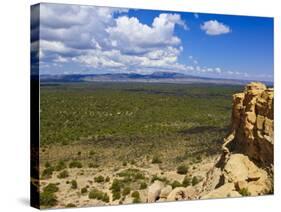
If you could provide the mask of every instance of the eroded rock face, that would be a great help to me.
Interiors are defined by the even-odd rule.
[[[267,87],[261,83],[254,82],[247,85],[244,92],[233,95],[233,104],[232,127],[232,133],[235,134],[234,140],[232,143],[233,152],[234,151],[240,152],[249,156],[253,160],[260,163],[265,166],[270,166],[273,162],[273,147],[274,133],[273,108],[274,94],[273,89]]]
[[[202,190],[200,194],[200,198],[212,198],[231,197],[247,195],[259,195],[268,194],[273,191],[272,174],[273,176],[273,147],[274,133],[273,108],[274,94],[273,89],[267,88],[263,83],[253,82],[246,86],[244,92],[233,95],[232,121],[230,134],[225,138],[225,142],[222,148],[223,152],[213,168],[209,171],[203,184]]]

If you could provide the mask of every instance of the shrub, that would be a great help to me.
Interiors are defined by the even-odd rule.
[[[195,175],[192,179],[192,186],[194,186],[199,183],[199,181],[197,177]]]
[[[108,194],[98,190],[98,189],[95,188],[91,190],[88,196],[90,199],[94,199],[101,200],[105,202],[109,202],[109,198]]]
[[[177,173],[182,175],[187,174],[188,170],[188,167],[185,165],[181,165],[177,167]]]
[[[72,180],[71,183],[71,188],[73,189],[77,189],[78,185],[76,180]]]
[[[43,188],[43,192],[40,193],[40,205],[45,206],[50,206],[48,207],[55,206],[57,203],[57,198],[55,194],[53,194],[59,190],[59,189],[56,184],[52,183],[50,183],[45,187]]]
[[[175,180],[174,182],[173,180],[173,183],[171,185],[173,189],[177,187],[181,187],[182,185],[180,182]]]
[[[76,207],[76,205],[72,203],[68,203],[66,206],[66,208],[71,208]]]
[[[47,168],[51,167],[50,161],[49,163],[48,160],[45,164],[45,168]]]
[[[64,162],[64,160],[63,162],[62,160],[58,162],[55,168],[56,171],[60,171],[66,168],[66,166]]]
[[[162,162],[159,156],[154,156],[152,159],[152,163],[155,164],[157,164],[162,163]]]
[[[81,190],[81,194],[84,194],[88,192],[87,187],[83,187]]]
[[[105,182],[109,182],[110,181],[110,177],[108,175],[105,179]]]
[[[98,168],[100,166],[98,164],[90,163],[88,165],[89,168]]]
[[[80,162],[76,160],[72,161],[69,165],[69,168],[82,168],[83,167],[81,162]]]
[[[127,162],[125,161],[123,161],[122,165],[125,166],[127,166]]]
[[[112,195],[113,201],[116,200],[120,199],[121,197],[121,196],[120,192],[114,191],[112,191]]]
[[[48,178],[51,178],[54,170],[54,168],[50,166],[50,167],[47,168],[43,170],[42,174],[42,178],[46,178],[44,179]]]
[[[69,174],[67,170],[63,170],[65,171],[60,172],[57,177],[60,179],[66,178],[70,175]]]
[[[140,193],[138,191],[134,191],[131,195],[131,197],[136,198],[138,198],[139,200],[140,196]]]
[[[186,175],[182,182],[182,186],[186,187],[191,185],[191,179],[187,176]]]
[[[238,191],[242,196],[251,196],[251,194],[248,190],[247,188],[242,188],[242,189]]]
[[[100,183],[105,181],[104,177],[101,175],[100,175],[94,178],[94,180],[95,182]]]
[[[130,187],[125,187],[122,192],[122,195],[125,196],[129,194],[130,194],[131,190]]]
[[[51,207],[56,205],[57,203],[57,198],[55,194],[51,192],[44,192],[46,191],[40,193],[40,205],[45,206]]]
[[[143,190],[141,189],[146,189],[147,188],[147,184],[144,182],[143,181],[140,185],[140,189]]]
[[[157,180],[163,182],[168,183],[168,179],[165,177],[160,177],[156,175],[153,175],[151,180],[151,184],[152,183]]]
[[[78,151],[77,154],[79,156],[81,156],[81,151]]]
[[[43,188],[43,192],[52,193],[54,193],[58,191],[59,189],[56,184],[52,183],[50,183],[45,187]]]
[[[122,184],[120,180],[116,179],[114,179],[110,188],[112,191],[116,191],[120,192],[121,190]]]
[[[93,151],[92,149],[89,153],[90,156],[93,156],[95,153],[94,149]]]
[[[132,202],[133,203],[141,203],[141,202],[140,198],[134,198]]]

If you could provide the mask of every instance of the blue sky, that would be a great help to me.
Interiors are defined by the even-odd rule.
[[[109,8],[86,6],[51,4],[40,4],[40,42],[33,40],[32,46],[40,45],[40,50],[37,55],[40,59],[40,74],[69,74],[136,73],[147,74],[158,71],[178,72],[191,75],[219,78],[244,79],[273,81],[273,18],[237,16],[165,11]]]

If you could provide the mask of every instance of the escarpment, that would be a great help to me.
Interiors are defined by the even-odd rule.
[[[257,195],[269,194],[273,192],[273,185],[272,181],[273,171],[273,159],[274,129],[273,111],[274,93],[273,88],[267,88],[263,83],[253,82],[245,86],[245,92],[234,94],[233,98],[231,129],[229,135],[224,139],[224,143],[222,147],[223,152],[213,168],[209,171],[203,184],[198,198],[212,198],[234,196]]]
[[[173,189],[166,199],[170,201],[177,200],[218,198],[263,195],[273,193],[273,159],[274,131],[273,109],[274,93],[273,88],[267,88],[264,84],[257,82],[253,82],[245,86],[245,91],[233,95],[232,114],[229,134],[224,138],[224,142],[222,146],[222,153],[214,163],[214,166],[208,171],[204,180],[196,186],[181,187]]]

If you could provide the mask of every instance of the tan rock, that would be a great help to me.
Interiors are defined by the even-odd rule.
[[[160,194],[160,198],[165,198],[166,199],[172,190],[172,186],[168,185],[166,186],[162,189]]]
[[[212,191],[206,195],[200,198],[202,199],[219,198],[232,197],[237,197],[241,196],[235,189],[234,183],[227,183],[222,186]]]
[[[168,201],[172,201],[181,200],[187,199],[187,193],[185,188],[183,187],[178,187],[176,188],[170,192],[170,193],[167,198]]]
[[[164,186],[163,182],[156,180],[153,184],[149,186],[148,191],[147,198],[147,202],[151,203],[156,201],[156,200],[161,197],[160,196],[161,191]]]

